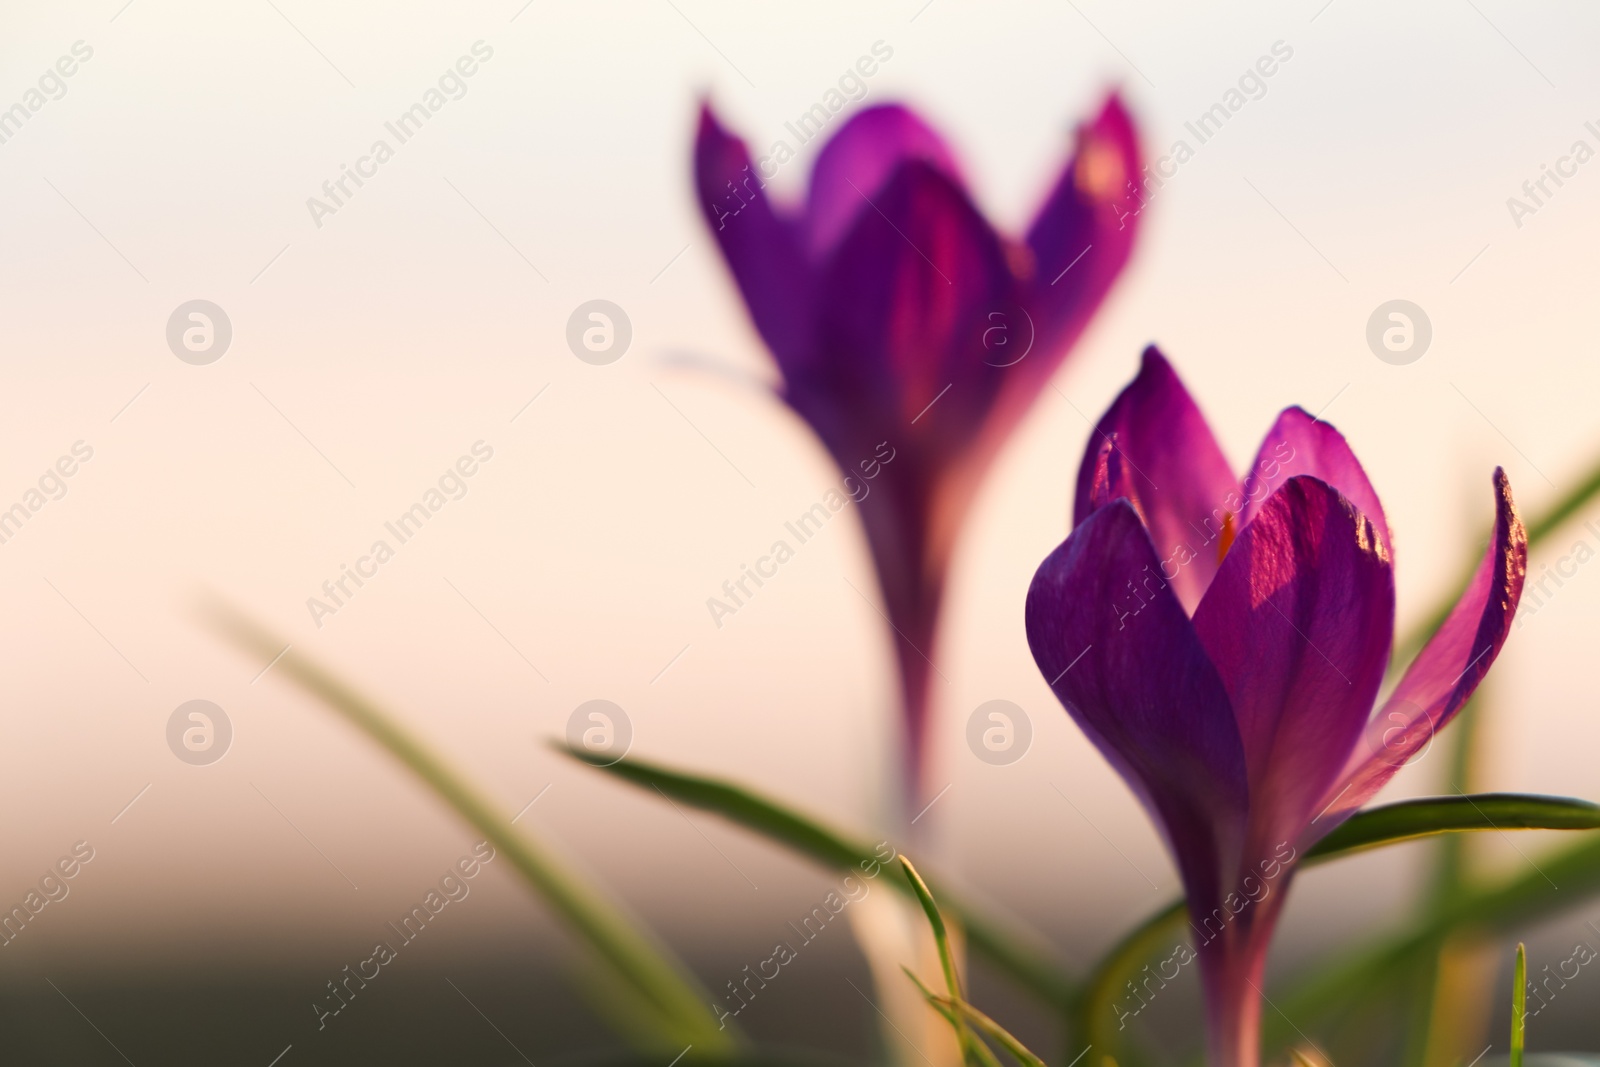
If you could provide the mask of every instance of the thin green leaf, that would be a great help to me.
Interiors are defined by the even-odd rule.
[[[940,998],[934,998],[1003,1047],[1022,1067],[1045,1067],[1044,1061],[1034,1054],[1018,1039],[993,1019],[966,1001],[952,998]]]
[[[601,1024],[619,1038],[626,1048],[660,1054],[663,1050],[661,1034],[676,1033],[678,1028],[655,1002],[640,991],[636,983],[621,979],[611,964],[592,953],[580,951],[565,969],[576,993],[589,1007]],[[722,1054],[714,1049],[711,1057],[718,1058]],[[699,1057],[690,1055],[684,1063]]]
[[[908,881],[927,917],[933,932],[942,969],[950,997],[960,999],[962,995],[947,930],[942,916],[927,885],[909,858],[902,855],[900,861]]]
[[[1496,676],[1486,677],[1453,722],[1449,731],[1436,740],[1445,764],[1445,780],[1459,791],[1471,794],[1479,791],[1482,780],[1482,724],[1493,708],[1492,695],[1497,686]],[[1469,857],[1474,838],[1449,835],[1440,842],[1431,864],[1430,881],[1418,906],[1428,907],[1452,895],[1469,880]]]
[[[552,740],[553,749],[647,790],[659,789],[672,798],[724,816],[807,855],[829,867],[846,869],[874,856],[872,848],[822,827],[819,823],[732,783],[673,770],[631,757],[609,763],[603,758]]]
[[[1523,1067],[1526,1017],[1526,951],[1524,943],[1518,942],[1513,979],[1511,1032],[1510,1041],[1510,1067]]]
[[[917,988],[927,1002],[953,1026],[959,1025],[956,1013],[942,1002],[940,996],[929,989],[916,973],[907,966],[902,965],[901,970]]]
[[[974,1039],[968,1040],[970,1033],[963,1018],[951,1005],[949,999],[941,997],[930,990],[910,968],[902,965],[902,970],[917,988],[931,1008],[943,1017],[962,1039],[964,1056],[975,1060],[983,1067],[1000,1067],[997,1059],[986,1045]]]
[[[1356,814],[1314,846],[1306,855],[1307,864],[1370,849],[1438,834],[1492,830],[1534,829],[1579,830],[1600,828],[1600,805],[1572,798],[1524,794],[1492,793],[1419,798],[1372,808]]]
[[[716,814],[790,848],[833,870],[859,869],[878,862],[873,847],[823,826],[820,822],[743,787],[713,778],[686,774],[630,757],[608,765],[584,752],[555,742],[555,750],[654,793],[657,789],[673,799]],[[1043,1000],[1058,1007],[1068,1004],[1076,991],[1074,983],[1046,958],[1020,944],[1019,940],[947,893],[941,893],[945,909],[958,921],[965,934],[968,946]],[[897,890],[914,896],[913,888],[897,880],[890,880]]]
[[[1404,1054],[1401,1067],[1426,1067],[1449,1060],[1468,1059],[1478,1042],[1473,1023],[1462,1022],[1473,1017],[1479,996],[1488,997],[1491,971],[1478,964],[1446,961],[1447,954],[1463,952],[1463,939],[1451,939],[1421,953],[1413,965],[1415,973]],[[1492,712],[1498,682],[1493,674],[1485,678],[1458,714],[1449,731],[1436,740],[1445,769],[1444,779],[1459,792],[1479,792],[1483,782],[1483,722]],[[1480,840],[1472,834],[1446,834],[1430,849],[1428,881],[1413,908],[1421,912],[1445,903],[1471,882],[1472,859]],[[1487,1024],[1477,1024],[1486,1040]]]
[[[732,1031],[720,1028],[707,1006],[711,999],[671,953],[612,906],[598,888],[582,881],[516,828],[458,772],[374,702],[246,616],[219,606],[211,611],[214,626],[234,644],[265,659],[276,657],[277,671],[345,717],[402,762],[513,863],[521,875],[610,970],[614,979],[630,987],[642,1004],[654,1009],[655,1032],[647,1046],[653,1049],[694,1046],[706,1054],[726,1053],[734,1047]],[[653,1016],[640,1010],[633,1015],[648,1022]]]
[[[900,861],[908,883],[912,887],[932,929],[941,966],[951,1001],[962,1001],[962,993],[945,923],[928,887],[909,858],[902,855]],[[964,1062],[978,1061],[977,1042],[961,1015],[957,1013],[954,1017],[954,1023]]]
[[[1402,1040],[1398,1067],[1428,1067],[1431,1063],[1458,1062],[1461,1057],[1444,1053],[1440,1045],[1458,1046],[1468,1025],[1459,1011],[1461,997],[1470,995],[1465,987],[1472,977],[1468,967],[1450,968],[1445,957],[1448,943],[1438,943],[1416,951],[1392,976],[1401,993],[1374,985],[1364,991],[1361,1004],[1350,1006],[1350,1022],[1340,1021],[1340,1033],[1358,1031],[1362,1024],[1355,1021],[1364,1012],[1386,1019],[1389,1029],[1397,1028]],[[1444,1014],[1458,1009],[1458,1015]],[[1383,1027],[1368,1025],[1369,1030]]]

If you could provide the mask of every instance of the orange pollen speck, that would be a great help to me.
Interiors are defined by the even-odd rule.
[[[1219,565],[1227,554],[1236,538],[1236,532],[1233,513],[1228,512],[1224,514],[1223,527],[1220,534],[1217,553]]]
[[[1036,269],[1036,259],[1031,249],[1021,242],[1007,240],[1003,243],[1002,248],[1009,268],[1013,276],[1022,281],[1032,280]]]
[[[1103,140],[1085,136],[1080,145],[1074,170],[1074,183],[1079,192],[1094,200],[1106,200],[1116,192],[1127,181],[1121,157],[1112,145]]]

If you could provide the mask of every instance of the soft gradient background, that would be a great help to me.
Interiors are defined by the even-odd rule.
[[[687,150],[702,95],[762,150],[879,40],[893,48],[863,101],[909,100],[948,133],[991,217],[1019,230],[1063,161],[1074,122],[1120,86],[1158,156],[1278,40],[1294,55],[1156,197],[1133,269],[998,463],[964,534],[940,647],[935,779],[951,786],[919,824],[930,863],[1044,931],[1064,959],[1080,963],[1173,894],[1175,876],[1132,798],[1055,705],[1023,642],[1021,600],[1036,563],[1065,535],[1069,484],[1093,418],[1157,339],[1179,366],[1241,466],[1278,408],[1298,402],[1341,427],[1367,465],[1397,533],[1402,624],[1431,609],[1482,534],[1492,465],[1505,464],[1523,506],[1535,510],[1600,447],[1591,307],[1600,275],[1600,162],[1590,162],[1519,229],[1505,203],[1600,118],[1599,15],[1583,5],[1464,0],[1227,5],[963,2],[744,4],[711,0],[474,4],[123,1],[65,5],[11,1],[0,10],[0,109],[81,39],[94,55],[0,150],[0,503],[7,507],[79,439],[95,456],[0,552],[1,898],[8,906],[75,840],[91,841],[97,858],[0,958],[0,987],[40,1004],[15,1022],[110,1057],[44,978],[99,1022],[159,970],[175,984],[126,1053],[139,1063],[177,1056],[206,1014],[183,984],[279,982],[275,994],[229,1007],[263,1018],[240,1062],[321,1054],[307,1003],[472,842],[466,831],[384,754],[199,623],[195,605],[210,592],[248,609],[391,704],[514,812],[549,787],[518,824],[556,844],[698,959],[717,987],[827,891],[825,879],[756,840],[570,767],[544,748],[579,702],[604,696],[632,717],[635,753],[740,777],[851,827],[871,828],[897,737],[889,654],[858,525],[839,517],[719,630],[704,603],[837,479],[819,447],[769,391],[774,376],[691,199]],[[1487,781],[1499,788],[1599,796],[1593,645],[1600,567],[1585,567],[1517,631],[1495,672]],[[494,965],[510,975],[469,990],[532,1052],[550,1015],[510,996],[505,983],[563,974],[565,944],[504,866],[492,866],[446,914],[413,970]],[[1420,867],[1413,848],[1303,878],[1281,943],[1285,967],[1398,915]],[[338,615],[315,627],[304,603],[480,439],[495,457]],[[305,202],[481,39],[494,57],[344,208],[315,227]],[[236,730],[227,758],[207,768],[181,764],[165,746],[167,716],[195,697],[223,705]],[[991,768],[964,747],[966,716],[996,697],[1025,707],[1036,737],[1020,764]],[[1393,297],[1420,303],[1433,321],[1433,347],[1409,367],[1380,363],[1363,340],[1368,314]],[[563,340],[568,314],[593,297],[625,307],[634,341],[614,366],[580,363]],[[195,297],[226,308],[235,339],[217,364],[186,366],[165,345],[168,314]],[[440,1015],[401,1018],[509,1053],[433,976]],[[1525,864],[1550,842],[1485,843],[1491,862]],[[1556,952],[1600,913],[1592,904],[1542,934]],[[1550,1013],[1584,1019],[1600,997],[1592,977]],[[1529,568],[1600,541],[1576,523]],[[1389,793],[1448,789],[1426,759]],[[779,175],[778,192],[798,193],[816,145]],[[783,1011],[814,1028],[798,990]]]

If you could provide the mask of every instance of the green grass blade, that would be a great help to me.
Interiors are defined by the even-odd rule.
[[[1523,1067],[1526,1017],[1526,952],[1524,943],[1518,942],[1513,979],[1511,1032],[1510,1041],[1510,1067]]]
[[[954,999],[960,999],[962,994],[946,927],[943,919],[928,887],[910,860],[902,854],[900,861],[908,881],[928,919],[935,939],[941,966],[947,985],[949,996]]]
[[[950,1001],[958,1005],[963,998],[946,925],[929,889],[911,861],[902,854],[900,862],[908,883],[912,888],[932,928],[941,967],[946,983]],[[977,1049],[978,1044],[962,1015],[958,1011],[952,1016],[964,1063],[977,1063],[980,1059]],[[920,981],[916,984],[922,988]]]
[[[946,1006],[954,1011],[962,1018],[1005,1049],[1008,1054],[1025,1067],[1045,1067],[1044,1061],[1032,1052],[1017,1038],[985,1013],[963,1000],[943,998],[935,998],[944,1001]]]
[[[211,612],[216,628],[236,645],[267,660],[278,655],[276,670],[335,710],[387,750],[428,785],[509,860],[528,883],[612,972],[657,1013],[661,1026],[651,1047],[676,1049],[690,1043],[703,1053],[715,1054],[733,1049],[732,1031],[720,1029],[707,1006],[711,1000],[685,968],[648,934],[638,929],[595,888],[566,870],[527,836],[515,829],[497,809],[425,744],[367,698],[320,665],[294,651],[280,652],[287,644],[242,614],[220,607]]]
[[[1600,828],[1600,805],[1577,799],[1526,794],[1493,793],[1420,798],[1376,807],[1357,813],[1314,846],[1306,855],[1305,863],[1319,862],[1365,850],[1439,834],[1491,830],[1536,829],[1580,830]]]
[[[943,998],[931,991],[909,967],[902,966],[902,970],[917,988],[931,1008],[943,1017],[961,1036],[967,1033],[966,1025],[962,1017],[951,1004],[948,998]],[[980,1041],[972,1040],[969,1045],[964,1045],[964,1054],[977,1061],[978,1067],[1000,1067],[998,1060],[987,1046]]]
[[[719,815],[788,847],[831,869],[861,869],[860,864],[879,862],[873,848],[741,786],[713,778],[688,774],[629,757],[608,766],[582,751],[557,743],[553,747],[569,756],[653,793],[657,789],[673,799]],[[1021,944],[1018,939],[947,893],[941,893],[945,908],[962,927],[969,947],[1044,1001],[1059,1008],[1069,1004],[1077,989],[1073,982],[1046,958]],[[896,879],[889,880],[899,891],[915,896],[912,888]]]
[[[997,1022],[958,997],[942,997],[934,993],[908,968],[902,967],[907,976],[917,987],[929,1004],[959,1031],[966,1022],[972,1022],[1004,1047],[1018,1061],[1030,1067],[1044,1067],[1043,1062]],[[982,1042],[973,1042],[978,1059],[988,1067],[1000,1067],[992,1054]]]
[[[555,750],[649,791],[657,788],[674,799],[720,815],[786,845],[833,869],[851,867],[874,856],[872,847],[829,830],[818,823],[742,787],[716,779],[688,774],[629,757],[609,764],[605,759],[555,741],[551,743]]]
[[[1499,684],[1493,674],[1485,678],[1443,736],[1435,739],[1445,766],[1445,781],[1458,791],[1470,794],[1478,791],[1484,779],[1483,722],[1495,713],[1494,693]],[[1451,896],[1469,880],[1474,839],[1469,836],[1446,835],[1439,844],[1431,863],[1430,881],[1419,904],[1428,907]]]
[[[941,997],[928,988],[918,975],[907,966],[902,965],[901,969],[907,977],[917,988],[927,1002],[953,1026],[959,1026],[957,1013],[947,1005]]]
[[[1420,954],[1416,962],[1411,1020],[1402,1067],[1426,1067],[1446,1061],[1464,1059],[1478,1036],[1467,1037],[1476,1026],[1487,1042],[1487,1024],[1470,1020],[1477,1013],[1477,997],[1490,995],[1490,969],[1470,962],[1452,964],[1446,956],[1467,954],[1465,938],[1451,938]],[[1459,792],[1476,793],[1485,779],[1482,723],[1495,713],[1496,675],[1486,677],[1458,714],[1449,731],[1435,740],[1445,767],[1443,779]],[[1471,834],[1445,834],[1430,851],[1428,881],[1414,906],[1421,913],[1445,904],[1472,881],[1473,859],[1478,853],[1479,838]]]

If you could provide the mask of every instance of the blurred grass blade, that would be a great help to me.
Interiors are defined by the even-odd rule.
[[[826,829],[816,822],[736,785],[672,770],[629,757],[613,763],[557,741],[551,747],[573,758],[650,791],[656,789],[675,799],[723,816],[805,854],[831,868],[851,867],[874,856],[872,848]]]
[[[1484,678],[1443,737],[1436,738],[1446,764],[1444,781],[1450,783],[1456,790],[1470,794],[1477,792],[1485,779],[1482,724],[1495,711],[1494,695],[1500,683],[1497,676],[1492,673]],[[1425,891],[1422,907],[1446,899],[1469,880],[1475,839],[1470,836],[1448,835],[1440,842],[1431,863],[1430,884]]]
[[[674,771],[630,757],[608,765],[582,751],[556,742],[553,747],[580,761],[652,792],[657,790],[671,798],[721,816],[791,848],[832,869],[854,869],[880,861],[872,847],[826,828],[820,823],[742,787],[720,780]],[[1013,978],[1020,985],[1058,1009],[1070,1003],[1077,988],[1055,965],[946,893],[941,893],[945,908],[961,926],[970,947]],[[897,879],[888,880],[898,890],[914,897],[913,888]]]
[[[1403,801],[1358,812],[1306,853],[1300,866],[1311,867],[1366,850],[1442,834],[1492,830],[1537,829],[1600,829],[1600,806],[1574,799],[1515,794],[1478,794]],[[1071,1014],[1076,1035],[1102,1048],[1115,1049],[1120,1043],[1110,1025],[1114,1015],[1113,1007],[1123,988],[1159,952],[1170,950],[1184,927],[1185,907],[1181,899],[1145,921],[1109,952],[1089,975]]]
[[[1510,1049],[1510,1067],[1523,1067],[1526,1017],[1526,952],[1524,943],[1519,942],[1517,946],[1513,980]]]
[[[453,768],[378,706],[318,664],[294,651],[259,624],[232,609],[217,607],[210,612],[215,627],[234,644],[266,660],[277,656],[278,670],[361,729],[419,777],[504,855],[581,941],[587,945],[649,1013],[635,1010],[632,1015],[648,1024],[653,1018],[655,1032],[647,1044],[653,1049],[678,1049],[689,1043],[706,1054],[726,1053],[733,1048],[732,1031],[720,1029],[708,1007],[711,999],[680,963],[648,934],[638,929],[597,890],[569,872],[511,824]]]
[[[1414,1002],[1402,1067],[1436,1067],[1469,1061],[1480,1049],[1491,1043],[1487,1010],[1496,971],[1491,956],[1473,937],[1457,937],[1444,940],[1434,948],[1420,954],[1414,965]],[[1445,764],[1443,780],[1460,792],[1476,793],[1484,782],[1483,723],[1493,712],[1498,675],[1486,676],[1442,738],[1436,738]],[[1446,834],[1430,849],[1428,883],[1413,907],[1424,911],[1447,901],[1470,882],[1480,839],[1471,834]]]
[[[1115,1007],[1125,985],[1132,981],[1145,965],[1173,947],[1175,938],[1182,937],[1187,913],[1185,900],[1179,899],[1132,930],[1105,955],[1088,977],[1069,1015],[1069,1036],[1106,1051],[1108,1055],[1122,1047],[1122,1026],[1111,1026],[1117,1019]]]
[[[1420,798],[1371,808],[1354,815],[1306,853],[1305,863],[1322,861],[1364,850],[1438,834],[1490,830],[1535,829],[1581,830],[1600,828],[1600,805],[1577,799],[1527,794],[1493,793]]]
[[[593,953],[579,951],[565,968],[575,991],[604,1027],[610,1030],[626,1048],[656,1054],[666,1051],[662,1043],[662,1035],[678,1033],[679,1029],[655,1002],[647,996],[632,981],[619,981],[613,966]],[[722,1050],[713,1050],[710,1056],[720,1059],[727,1049],[726,1044]]]

